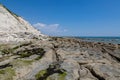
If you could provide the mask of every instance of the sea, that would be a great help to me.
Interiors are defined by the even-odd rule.
[[[79,39],[80,39],[91,42],[100,42],[109,43],[116,44],[120,44],[120,37],[73,37]]]

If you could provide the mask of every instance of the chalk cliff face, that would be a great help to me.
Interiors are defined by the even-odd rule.
[[[30,24],[22,18],[23,17],[18,16],[10,11],[5,7],[2,5],[0,5],[0,42],[4,42],[8,41],[6,42],[13,41],[17,41],[17,42],[31,39],[36,38],[40,38],[40,36],[45,36],[43,35],[37,30],[30,25],[32,24]]]

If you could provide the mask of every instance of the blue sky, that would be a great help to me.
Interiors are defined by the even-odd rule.
[[[12,11],[17,14],[21,16],[25,19],[29,21],[32,25],[41,31],[42,33],[50,35],[65,36],[120,36],[120,0],[0,0],[2,3]]]

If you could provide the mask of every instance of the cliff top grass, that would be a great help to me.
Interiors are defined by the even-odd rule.
[[[11,11],[4,5],[1,3],[0,2],[0,6],[2,6],[10,13],[16,18],[20,16]]]

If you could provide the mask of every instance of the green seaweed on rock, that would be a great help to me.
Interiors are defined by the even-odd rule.
[[[14,69],[10,68],[12,67],[8,67],[4,69],[0,69],[0,80],[13,80],[13,76],[15,76],[15,72]]]

